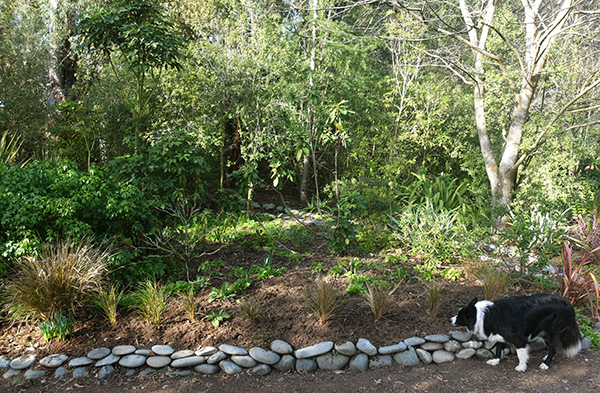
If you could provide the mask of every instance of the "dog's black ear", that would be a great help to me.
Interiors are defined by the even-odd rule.
[[[473,306],[478,302],[478,298],[476,297],[474,298],[473,298],[471,302],[470,301],[469,306]]]

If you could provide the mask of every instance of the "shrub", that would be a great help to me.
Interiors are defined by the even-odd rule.
[[[67,239],[55,245],[46,245],[38,256],[32,256],[21,259],[16,263],[13,279],[7,283],[4,291],[9,311],[13,316],[18,317],[38,319],[49,319],[60,312],[76,313],[77,309],[87,301],[92,293],[98,289],[99,284],[105,273],[109,257],[108,251],[92,244],[90,240],[82,240],[77,242]]]
[[[118,312],[117,308],[122,300],[124,295],[122,291],[118,290],[114,284],[111,284],[106,287],[103,287],[98,293],[96,298],[94,302],[96,306],[100,311],[100,312],[109,324],[109,325],[114,327],[116,324],[117,320],[116,320]]]
[[[574,260],[570,246],[565,242],[561,255],[562,265],[562,272],[558,272],[563,284],[563,296],[570,300],[574,307],[578,307],[587,304],[590,308],[592,316],[600,317],[599,310],[600,296],[598,283],[592,269],[588,266],[590,261],[584,257],[578,261]]]
[[[329,282],[324,279],[321,278],[317,279],[313,288],[309,294],[308,299],[309,304],[318,320],[322,324],[335,316],[341,307],[341,299],[340,294],[333,282]]]
[[[155,280],[148,280],[134,293],[135,306],[138,310],[145,321],[152,324],[156,325],[160,324],[166,306],[166,302],[168,295],[165,287]]]

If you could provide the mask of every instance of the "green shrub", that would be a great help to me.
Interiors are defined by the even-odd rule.
[[[55,245],[45,245],[39,255],[22,258],[16,263],[13,278],[5,285],[4,292],[9,312],[16,317],[39,319],[48,319],[60,312],[66,312],[75,314],[79,307],[88,301],[91,294],[97,290],[102,279],[106,272],[109,256],[108,251],[92,244],[89,240],[75,241],[68,239],[62,241]]]

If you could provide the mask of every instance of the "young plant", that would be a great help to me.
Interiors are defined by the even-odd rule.
[[[227,280],[226,282],[223,282],[220,288],[213,287],[209,294],[209,298],[210,298],[209,302],[219,299],[223,300],[232,298],[236,295],[234,290]]]
[[[481,281],[483,287],[485,299],[493,301],[502,296],[511,282],[511,278],[509,273],[495,266],[481,265],[476,270],[475,277]]]
[[[114,327],[116,324],[116,320],[118,312],[117,309],[124,296],[123,291],[118,290],[114,284],[111,284],[107,287],[103,287],[98,293],[94,302],[102,314],[109,324],[109,325]]]
[[[333,282],[329,282],[320,278],[316,280],[315,285],[309,295],[308,300],[309,304],[313,310],[320,323],[322,324],[335,316],[341,307],[341,301],[340,294]]]
[[[196,320],[197,305],[194,286],[190,286],[179,294],[179,301],[185,313],[187,319],[193,322]]]
[[[214,327],[219,327],[221,323],[230,318],[231,316],[224,310],[219,310],[218,312],[212,311],[202,319],[208,319]]]
[[[65,340],[73,333],[74,327],[74,319],[71,315],[61,311],[56,313],[49,319],[39,324],[40,331],[47,342],[49,342],[55,338],[60,341]]]
[[[252,299],[243,298],[240,303],[242,311],[244,315],[249,321],[253,321],[259,317],[262,313],[262,307],[260,303]]]
[[[565,242],[563,248],[561,255],[562,263],[562,271],[560,275],[563,285],[563,295],[576,307],[583,305],[587,303],[590,307],[592,316],[600,317],[599,311],[600,305],[600,293],[597,280],[592,269],[588,267],[590,262],[585,256],[578,262],[574,261],[570,246]]]
[[[16,317],[48,320],[61,311],[73,313],[88,300],[91,294],[96,291],[108,264],[109,255],[107,251],[95,246],[88,240],[75,241],[67,239],[54,246],[50,245],[45,247],[38,256],[30,256],[19,260],[16,264],[16,272],[13,279],[7,283],[4,289],[4,294],[9,312]]]
[[[443,285],[437,282],[431,282],[427,287],[427,292],[428,296],[427,298],[428,308],[430,316],[435,317],[439,313],[441,306],[443,298]]]
[[[365,298],[376,320],[380,320],[386,313],[390,311],[393,306],[393,294],[398,287],[398,286],[391,290],[387,289],[382,286],[375,286],[367,285],[367,290],[365,294]]]
[[[157,325],[161,322],[166,305],[166,301],[168,296],[164,286],[155,280],[148,280],[135,292],[136,307],[140,313],[144,320],[152,324]]]

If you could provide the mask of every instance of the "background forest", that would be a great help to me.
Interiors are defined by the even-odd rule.
[[[337,256],[387,255],[386,264],[417,258],[415,273],[423,280],[458,279],[461,266],[488,245],[505,247],[515,255],[511,273],[544,281],[535,275],[552,263],[567,277],[565,263],[582,269],[571,278],[586,277],[578,304],[598,308],[595,250],[600,246],[600,143],[600,4],[595,1],[454,1],[450,2],[291,0],[117,0],[4,0],[0,5],[0,270],[8,315],[43,321],[76,311],[92,288],[80,283],[82,297],[41,305],[24,304],[23,282],[14,283],[32,263],[93,253],[98,276],[107,279],[101,293],[139,286],[149,290],[158,282],[169,283],[171,292],[197,291],[211,286],[222,299],[249,286],[237,279],[235,288],[221,287],[206,278],[223,267],[209,253],[215,246],[241,242],[246,249],[266,251],[265,262],[251,274],[275,272],[277,258],[310,263],[308,243],[316,232],[326,252]],[[254,215],[267,201],[313,214],[323,224],[316,230],[271,217]],[[337,269],[359,277],[360,266],[346,260]],[[411,275],[403,269],[386,277],[392,287]],[[357,294],[365,293],[368,277],[350,282]]]

